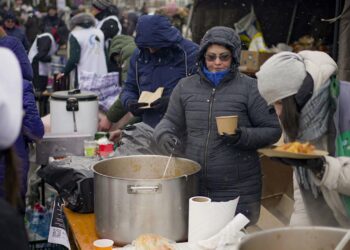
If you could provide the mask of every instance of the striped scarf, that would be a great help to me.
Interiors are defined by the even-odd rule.
[[[327,133],[328,129],[329,120],[331,113],[330,104],[331,106],[330,97],[330,93],[329,89],[330,85],[330,80],[328,80],[311,98],[306,104],[303,108],[299,119],[300,123],[299,133],[297,139],[299,141],[318,141]],[[315,198],[317,198],[320,191],[318,187],[313,183],[312,178],[312,172],[304,168],[296,168],[297,177],[299,184],[303,186],[307,190],[311,189]]]

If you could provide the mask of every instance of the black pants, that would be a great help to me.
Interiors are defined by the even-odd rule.
[[[42,92],[46,90],[47,85],[48,81],[48,77],[46,76],[36,76],[38,77],[34,77],[33,84],[36,91]]]

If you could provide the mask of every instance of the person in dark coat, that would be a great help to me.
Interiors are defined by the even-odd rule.
[[[31,6],[27,11],[27,13],[28,17],[26,22],[25,23],[25,32],[26,36],[28,39],[30,46],[32,45],[37,35],[40,34],[40,21],[39,17],[35,14],[35,12]]]
[[[97,28],[101,29],[101,30],[104,34],[105,38],[105,42],[110,40],[116,35],[120,35],[122,31],[122,27],[118,17],[119,11],[117,7],[109,0],[95,0],[92,2],[91,13],[94,15],[97,20]]]
[[[9,36],[13,36],[20,40],[26,51],[28,51],[29,47],[29,43],[24,32],[16,26],[16,17],[12,12],[8,12],[5,16],[3,22],[3,26],[5,31]]]
[[[196,63],[196,58],[198,50],[198,45],[182,37],[179,31],[171,25],[167,17],[156,15],[145,15],[140,17],[137,26],[135,42],[138,48],[134,52],[131,59],[127,78],[120,98],[124,107],[136,116],[142,116],[142,121],[154,128],[162,118],[167,108],[170,95],[172,91],[180,79],[195,72],[197,68]],[[152,92],[156,91],[159,87],[165,87],[161,98],[152,103],[150,109],[142,109],[143,104],[137,103],[142,91],[148,91]]]
[[[51,57],[56,52],[58,48],[58,44],[56,42],[55,38],[48,31],[37,36],[28,54],[29,59],[32,65],[34,76],[33,82],[35,90],[43,93],[46,89],[48,81],[48,77],[50,73],[50,67]]]
[[[281,137],[281,129],[276,114],[271,112],[265,101],[258,92],[256,80],[239,72],[238,68],[240,60],[241,44],[240,38],[233,29],[226,27],[214,27],[208,31],[202,40],[198,57],[199,69],[198,73],[180,80],[172,93],[167,112],[154,131],[154,139],[164,153],[168,155],[174,152],[197,162],[201,165],[200,188],[200,195],[209,197],[214,201],[227,201],[240,197],[236,212],[244,214],[250,220],[250,224],[255,224],[259,217],[262,185],[260,160],[256,150],[275,142]],[[219,135],[215,117],[238,115],[238,127],[233,135]]]
[[[118,17],[119,11],[117,7],[109,0],[93,0],[91,9],[91,13],[93,14],[97,21],[96,27],[102,31],[104,35],[105,43],[105,50],[108,51],[110,46],[111,41],[115,35],[121,35],[122,30],[122,26]],[[108,72],[114,72],[116,71],[115,67],[108,59],[107,64]]]
[[[123,15],[121,22],[122,24],[122,34],[133,36],[136,28],[137,22],[139,17],[137,13],[135,12],[125,12]]]
[[[63,20],[59,17],[57,13],[57,8],[52,5],[48,7],[48,11],[47,15],[43,17],[41,21],[40,30],[43,32],[48,32],[52,34],[57,42],[61,45],[62,45],[67,43],[69,31],[66,25]]]
[[[121,87],[123,85],[125,80],[126,80],[128,69],[130,63],[130,59],[136,47],[133,37],[124,35],[118,35],[113,38],[110,47],[108,54],[109,54],[109,59],[115,63],[119,69],[120,76],[119,78]],[[119,97],[117,99],[109,109],[106,115],[100,115],[99,126],[99,130],[105,131],[109,131],[112,126],[112,124],[117,122],[121,119],[128,113],[123,107]],[[136,123],[142,120],[138,117],[134,117],[129,120],[127,124],[131,124]]]
[[[25,229],[23,217],[19,212],[17,207],[19,194],[18,177],[18,171],[17,167],[19,166],[14,150],[12,146],[14,142],[19,135],[22,121],[22,93],[21,70],[18,62],[14,54],[6,48],[0,48],[0,80],[0,119],[0,164],[2,171],[5,171],[6,177],[5,183],[1,183],[5,187],[5,194],[0,199],[0,240],[3,248],[8,249],[25,250],[29,249],[29,244],[26,230]]]
[[[14,145],[16,154],[21,159],[21,195],[23,200],[27,189],[27,175],[29,168],[29,152],[28,143],[34,142],[42,138],[44,134],[44,127],[38,112],[35,101],[32,82],[33,74],[29,60],[25,50],[21,43],[15,38],[9,36],[5,36],[0,39],[0,47],[4,47],[10,49],[16,56],[20,64],[22,74],[23,94],[23,107],[24,113],[22,127],[21,131]],[[4,181],[4,162],[0,162],[0,187]],[[4,192],[1,187],[0,190],[0,196],[3,196]]]

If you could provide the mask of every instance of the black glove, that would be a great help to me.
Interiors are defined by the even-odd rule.
[[[162,97],[156,100],[150,104],[150,107],[154,109],[158,110],[162,112],[165,112],[167,108],[169,100],[169,96],[166,96]]]
[[[165,154],[171,154],[171,153],[179,155],[180,154],[181,142],[177,136],[167,133],[163,135],[162,135],[159,140],[159,144],[161,151]]]
[[[139,108],[144,107],[148,105],[147,103],[138,103],[138,100],[131,100],[129,101],[128,101],[127,105],[127,109],[135,116],[139,116],[143,114],[144,110]]]
[[[318,158],[306,159],[300,159],[282,158],[272,157],[271,159],[282,163],[288,165],[299,167],[301,167],[312,170],[315,173],[321,172],[323,169],[323,168],[325,161],[323,157]]]
[[[241,136],[242,131],[240,130],[242,129],[238,128],[235,130],[235,134],[228,134],[224,133],[224,135],[220,135],[220,136],[226,145],[232,145],[236,144],[239,140]]]

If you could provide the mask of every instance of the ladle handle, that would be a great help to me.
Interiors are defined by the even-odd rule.
[[[127,191],[129,194],[146,193],[156,193],[161,191],[161,184],[157,184],[159,185],[150,186],[146,186],[132,185],[128,185],[127,187]]]

